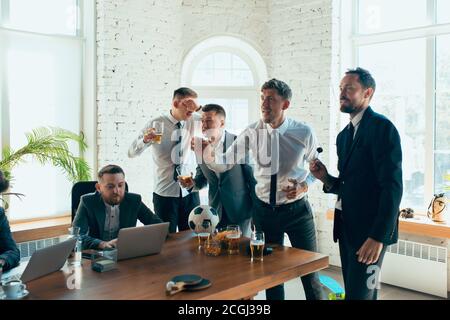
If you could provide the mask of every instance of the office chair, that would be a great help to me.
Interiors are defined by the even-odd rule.
[[[96,190],[94,185],[98,182],[96,181],[79,181],[81,182],[76,182],[73,186],[71,192],[71,221],[73,221],[77,210],[79,205],[80,200],[82,195],[95,192]],[[128,192],[128,185],[126,182],[125,187],[125,192]]]

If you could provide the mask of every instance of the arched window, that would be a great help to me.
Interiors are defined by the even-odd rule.
[[[226,36],[216,36],[203,41],[192,48],[186,56],[184,60],[182,74],[182,84],[192,88],[198,92],[200,104],[216,103],[224,107],[227,113],[226,127],[228,131],[238,134],[249,124],[259,119],[259,106],[260,86],[267,78],[267,73],[264,61],[258,52],[247,43],[237,38]]]

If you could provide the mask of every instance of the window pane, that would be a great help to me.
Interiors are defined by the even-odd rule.
[[[77,13],[76,0],[9,0],[9,22],[5,24],[6,27],[16,29],[42,33],[76,35],[77,23]]]
[[[6,50],[7,67],[6,71],[8,86],[10,121],[10,137],[11,147],[16,150],[26,143],[25,133],[42,126],[54,126],[78,132],[80,127],[81,60],[82,44],[78,39],[55,39],[39,36],[0,32],[0,42],[9,44],[0,50]],[[26,162],[18,165],[12,172],[15,179],[13,183],[13,190],[27,195],[22,201],[12,198],[10,211],[12,219],[22,219],[61,214],[70,211],[70,196],[71,184],[65,177],[60,170],[49,165],[44,167],[34,162]],[[77,146],[73,145],[71,150],[78,155]]]
[[[201,60],[197,67],[197,69],[213,69],[214,67],[214,59],[213,55],[210,55]]]
[[[199,99],[199,103],[203,105],[209,103],[219,104],[225,109],[226,113],[226,123],[225,127],[228,131],[233,133],[237,135],[243,131],[248,125],[250,121],[248,109],[249,109],[249,103],[248,99],[219,98],[207,98],[205,99]]]
[[[450,114],[450,35],[437,37],[436,48],[437,48],[436,57],[436,112],[435,116],[436,122],[436,130],[435,134],[436,138],[435,148],[438,150],[450,150],[450,128],[449,124]]]
[[[232,55],[228,53],[222,52],[224,53],[219,52],[214,54],[214,68],[225,69],[231,69],[232,67],[231,65]]]
[[[450,36],[437,36],[436,69],[436,100],[435,123],[435,164],[434,168],[435,178],[435,193],[450,191],[450,128],[449,124],[450,114]]]
[[[214,81],[214,70],[212,69],[196,69],[193,74],[193,78],[192,82],[195,84],[200,85],[211,85]]]
[[[239,57],[235,55],[233,55],[232,66],[233,64],[233,69],[242,69],[246,70],[248,69],[248,65]]]
[[[439,153],[435,154],[434,160],[435,162],[434,166],[435,174],[435,185],[434,187],[435,193],[440,193],[447,192],[450,196],[450,152],[443,153]]]
[[[417,209],[422,209],[426,206],[424,196],[425,148],[425,66],[426,43],[424,39],[410,40],[366,46],[359,48],[359,56],[360,66],[371,71],[377,83],[377,88],[371,104],[375,111],[385,114],[396,126],[402,139],[404,189],[402,203],[402,207],[411,207]]]
[[[437,23],[450,23],[450,1],[448,0],[437,0]]]
[[[359,24],[358,33],[363,34],[376,33],[415,27],[427,25],[427,0],[358,0],[359,8]]]
[[[254,84],[253,75],[251,70],[247,64],[239,57],[230,53],[224,52],[218,52],[207,56],[200,61],[193,72],[192,84],[195,86],[253,86]]]

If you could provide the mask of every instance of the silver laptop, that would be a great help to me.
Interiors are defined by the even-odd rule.
[[[169,222],[161,223],[143,226],[127,228],[123,228],[119,230],[117,245],[117,259],[121,260],[143,256],[160,253],[167,236],[169,228]]]
[[[1,278],[3,282],[15,279],[19,279],[25,283],[59,270],[63,267],[68,257],[75,246],[76,240],[77,239],[73,238],[45,248],[35,251],[28,262],[22,262],[20,266],[4,273]]]

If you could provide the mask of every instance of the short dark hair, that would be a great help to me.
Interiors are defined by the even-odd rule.
[[[0,169],[0,193],[6,191],[9,187],[9,180],[7,180],[3,172]]]
[[[221,106],[217,104],[207,104],[202,107],[202,112],[214,112],[218,115],[220,115],[226,118],[226,114],[225,109]]]
[[[267,89],[275,89],[280,96],[284,99],[289,101],[292,97],[292,91],[290,87],[284,82],[280,80],[274,78],[264,83],[261,88],[261,91]]]
[[[103,167],[98,173],[98,180],[100,180],[103,176],[105,174],[123,174],[125,177],[125,174],[122,168],[117,165],[110,164]]]
[[[188,97],[192,97],[196,98],[198,97],[197,93],[193,90],[189,88],[185,87],[181,87],[181,88],[176,89],[173,94],[173,99],[177,98],[181,98],[182,99]]]
[[[374,79],[368,70],[358,67],[355,69],[348,69],[346,73],[344,74],[349,75],[358,75],[358,80],[363,87],[365,89],[372,88],[375,93],[376,85],[376,83]]]

